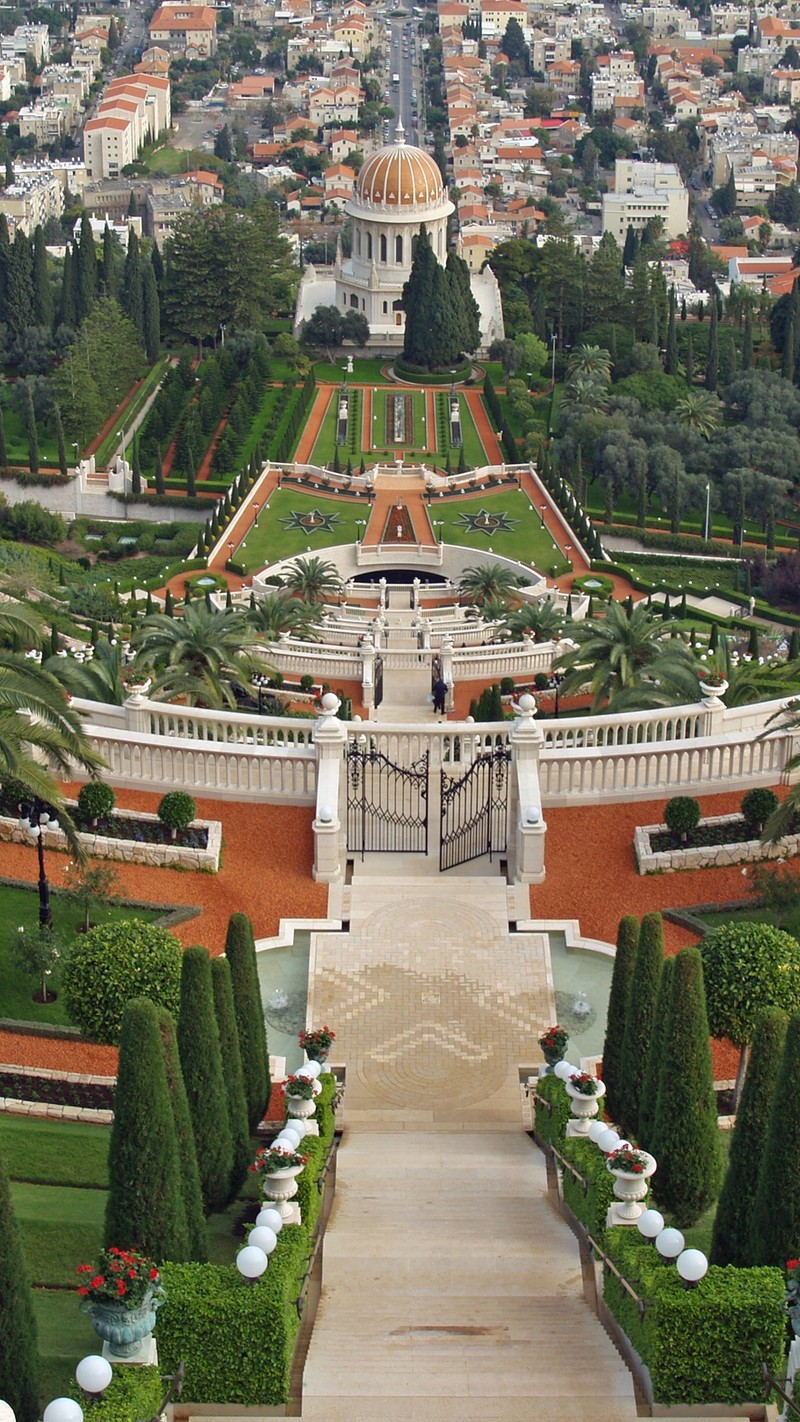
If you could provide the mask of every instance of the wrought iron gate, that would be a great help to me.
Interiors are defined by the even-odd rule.
[[[429,755],[427,751],[416,761],[406,767],[395,764],[375,748],[368,748],[352,743],[348,751],[347,818],[347,849],[364,857],[367,852],[428,853],[428,795]]]
[[[377,709],[381,704],[383,697],[384,664],[382,656],[376,656],[374,664],[374,707]]]
[[[507,811],[510,750],[503,746],[499,746],[480,754],[466,772],[457,778],[442,774],[440,803],[441,814],[440,867],[443,871],[487,854],[504,853],[507,847]]]

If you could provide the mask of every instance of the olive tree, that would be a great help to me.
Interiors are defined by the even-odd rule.
[[[800,942],[785,931],[760,923],[723,925],[706,935],[700,944],[710,1032],[715,1039],[728,1038],[740,1051],[734,1106],[738,1105],[748,1065],[749,1050],[759,1013],[767,1007],[777,1007],[790,1014],[800,1009]]]

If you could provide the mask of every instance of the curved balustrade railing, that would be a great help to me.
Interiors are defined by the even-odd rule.
[[[739,790],[780,780],[800,738],[783,729],[760,739],[770,717],[781,710],[781,701],[729,709],[709,703],[615,716],[540,719],[542,737],[539,770],[544,805],[655,798],[672,794]],[[135,697],[121,707],[75,699],[73,704],[82,716],[93,744],[109,765],[111,782],[156,790],[179,784],[199,795],[312,803],[315,797],[317,750],[315,739],[317,722],[170,706]],[[417,723],[394,725],[365,720],[347,723],[347,736],[378,750],[397,763],[408,764],[428,751],[432,768],[470,764],[480,750],[510,743],[513,723]]]

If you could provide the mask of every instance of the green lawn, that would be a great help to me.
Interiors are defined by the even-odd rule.
[[[75,1367],[82,1357],[100,1352],[101,1343],[88,1317],[80,1312],[78,1299],[72,1289],[45,1290],[36,1288],[33,1292],[34,1309],[38,1327],[41,1394],[43,1405],[56,1397],[67,1395],[74,1382]]]
[[[151,150],[142,156],[139,161],[143,163],[151,173],[172,176],[179,173],[193,171],[199,168],[207,170],[211,166],[216,167],[216,162],[210,163],[211,155],[203,149],[183,150],[165,145]]]
[[[743,923],[762,923],[783,929],[796,937],[800,937],[800,907],[786,911],[781,917],[775,910],[765,906],[752,906],[754,907],[698,914],[694,915],[710,928],[731,924],[736,925]]]
[[[378,385],[387,383],[382,373],[383,366],[387,364],[387,359],[354,358],[352,373],[348,373],[348,380],[353,383]],[[314,367],[317,380],[325,383],[336,382],[341,383],[345,374],[346,355],[340,355],[336,363],[324,362],[317,362]]]
[[[35,887],[29,889],[0,884],[0,1011],[4,1017],[43,1023],[65,1024],[69,1022],[60,996],[52,1003],[46,1005],[33,1001],[32,995],[39,985],[20,970],[13,955],[13,946],[20,924],[33,929],[38,922],[38,893]],[[50,892],[55,931],[69,942],[82,919],[81,910],[60,893]],[[163,916],[169,909],[150,909],[112,904],[92,910],[92,922],[120,921],[136,918],[152,921]],[[58,990],[58,972],[56,967],[49,983]]]
[[[264,430],[270,418],[280,392],[279,387],[272,387],[266,391],[259,409],[254,417],[246,439],[236,459],[237,470],[243,467],[250,459],[255,450],[257,444],[261,441]]]
[[[249,573],[277,560],[308,552],[309,545],[313,553],[338,544],[355,542],[360,530],[356,524],[356,519],[368,517],[369,513],[365,500],[363,509],[355,502],[284,488],[273,494],[269,502],[269,513],[262,509],[257,527],[253,527],[235,554],[236,561]],[[317,508],[323,515],[336,514],[336,520],[331,530],[308,531],[302,528],[292,528],[281,522],[295,514],[304,515]]]
[[[463,394],[459,394],[459,401],[463,447],[467,468],[479,468],[490,462]],[[452,457],[451,450],[451,462],[455,462]]]
[[[15,408],[9,400],[3,400],[2,407],[5,436],[8,459],[10,463],[28,465],[29,453],[27,429]],[[40,462],[45,465],[56,466],[58,462],[57,442],[55,436],[44,429],[40,422],[37,427]]]
[[[567,571],[569,566],[548,531],[542,528],[539,513],[531,508],[527,498],[517,489],[491,494],[482,493],[456,500],[431,500],[430,519],[443,522],[444,528],[435,530],[445,542],[492,552],[535,566],[538,570],[554,575]],[[483,509],[493,515],[506,514],[512,527],[507,530],[495,530],[489,535],[468,529],[461,515],[476,515]]]
[[[97,467],[103,469],[120,444],[123,429],[129,429],[132,422],[165,374],[168,362],[166,355],[156,362],[151,368],[135,396],[97,450],[95,456]]]
[[[107,1194],[106,1190],[11,1182],[12,1203],[21,1234],[28,1275],[32,1285],[47,1287],[76,1287],[76,1268],[79,1263],[93,1261],[101,1249]]]
[[[107,1163],[110,1128],[100,1125],[44,1120],[0,1113],[0,1153],[6,1162],[11,1178],[18,1182],[106,1189],[108,1176]]]

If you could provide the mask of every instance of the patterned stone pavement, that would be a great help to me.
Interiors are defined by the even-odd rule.
[[[356,871],[341,915],[350,917],[348,933],[314,933],[312,940],[310,1020],[337,1024],[336,1058],[347,1063],[346,1121],[389,1128],[507,1129],[521,1123],[518,1067],[537,1058],[536,1037],[553,1019],[552,984],[544,936],[509,932],[508,888],[501,878],[432,877],[428,879],[380,878]]]

